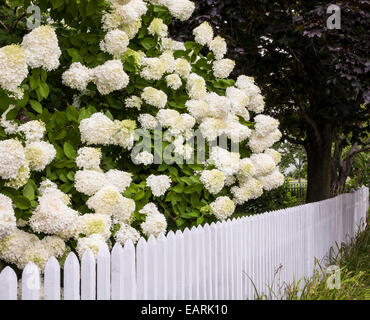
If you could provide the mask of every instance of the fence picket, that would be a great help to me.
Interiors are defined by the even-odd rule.
[[[123,300],[132,300],[136,299],[136,265],[135,248],[131,240],[128,240],[125,244],[122,250],[122,258],[121,262],[123,265]]]
[[[8,266],[4,268],[0,274],[0,300],[17,300],[17,278],[16,274],[13,269]]]
[[[80,271],[78,259],[74,253],[70,253],[67,257],[64,266],[64,300],[80,300],[80,295],[79,291],[80,289]]]
[[[47,300],[60,300],[60,266],[56,258],[55,257],[51,257],[48,261],[45,266],[44,275],[44,299]]]
[[[82,257],[81,264],[81,300],[95,300],[96,296],[96,264],[95,260],[94,255],[90,249],[85,251]]]
[[[107,245],[105,245],[100,248],[97,258],[97,300],[110,300],[111,294],[111,258],[109,250]]]
[[[123,298],[123,293],[124,289],[123,284],[123,274],[122,251],[122,246],[118,243],[117,242],[113,248],[111,255],[111,294],[112,300],[122,300]]]
[[[39,269],[33,262],[29,262],[24,269],[22,273],[22,300],[39,300],[40,298],[40,273]]]

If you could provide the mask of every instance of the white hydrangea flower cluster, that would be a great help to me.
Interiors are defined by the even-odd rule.
[[[152,164],[154,160],[154,157],[150,152],[144,151],[136,155],[136,156],[133,160],[134,163],[138,165],[141,164],[146,165],[144,166],[150,165]]]
[[[79,129],[81,134],[81,138],[82,142],[88,145],[117,145],[126,148],[130,150],[132,148],[134,140],[134,131],[136,127],[136,122],[132,120],[121,120],[123,121],[116,120],[112,120],[102,113],[94,113],[91,117],[84,119],[80,122]]]
[[[14,232],[16,228],[16,221],[12,200],[8,197],[2,194],[0,194],[0,240]]]
[[[54,30],[50,25],[45,25],[34,29],[29,33],[23,37],[22,45],[25,49],[27,60],[27,64],[32,68],[42,68],[48,71],[56,70],[59,66],[59,58],[61,54],[61,51],[58,45],[58,40]]]
[[[129,240],[130,240],[134,243],[133,244],[137,243],[140,238],[140,233],[134,228],[127,224],[122,223],[121,225],[120,223],[120,229],[115,233],[114,237],[116,241],[122,245],[123,245]]]
[[[67,86],[80,91],[86,90],[88,83],[93,82],[96,86],[100,94],[106,95],[114,91],[123,89],[129,84],[129,77],[123,69],[122,61],[115,59],[106,61],[105,63],[92,69],[87,68],[80,63],[72,63],[69,69],[62,74],[62,82]],[[105,50],[113,50],[115,53],[116,48],[106,48],[107,44],[105,42]]]
[[[235,205],[233,201],[229,198],[225,196],[220,196],[222,197],[219,197],[213,202],[210,205],[213,214],[220,220],[224,220],[233,214],[235,210]]]
[[[201,172],[200,180],[204,185],[207,190],[212,194],[216,194],[220,192],[224,186],[225,182],[225,175],[222,171],[215,169],[211,170],[205,170]]]
[[[2,155],[0,158],[0,178],[8,180],[5,185],[14,189],[18,189],[26,184],[30,176],[30,171],[43,171],[54,159],[56,155],[56,151],[53,145],[47,142],[41,140],[45,133],[45,125],[42,121],[36,120],[30,121],[23,124],[19,125],[13,121],[7,121],[6,116],[2,118],[1,125],[5,127],[8,134],[16,134],[23,135],[25,139],[25,147],[18,139],[9,139],[0,141],[0,151]]]
[[[158,209],[154,203],[147,203],[139,212],[146,215],[146,220],[141,225],[142,230],[145,235],[149,237],[151,235],[156,237],[160,235],[161,233],[165,234],[167,229],[167,223],[166,219],[164,215],[160,213]]]
[[[34,262],[41,270],[43,270],[48,259],[53,256],[58,259],[63,257],[67,251],[67,248],[64,241],[60,238],[56,236],[46,236],[41,240],[35,235],[16,228],[15,231],[8,236],[0,240],[0,259],[8,263],[15,264],[19,269],[23,269],[27,264],[30,261]]]
[[[21,45],[17,45],[13,44],[0,48],[0,67],[1,71],[0,76],[0,87],[10,92],[17,99],[21,99],[23,96],[23,90],[19,87],[28,74],[28,67],[33,68],[42,68],[48,71],[56,70],[59,66],[59,58],[61,54],[61,51],[58,45],[58,40],[54,30],[50,25],[45,25],[34,29],[29,33],[24,36]]]
[[[152,174],[146,179],[146,183],[148,187],[150,187],[152,193],[155,197],[159,197],[164,195],[171,185],[172,180],[169,176],[163,175],[156,176]]]

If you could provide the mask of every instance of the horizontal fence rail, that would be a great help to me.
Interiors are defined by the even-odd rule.
[[[314,259],[321,260],[328,255],[330,248],[335,248],[342,243],[348,243],[366,224],[366,217],[369,204],[369,189],[364,187],[355,192],[340,195],[332,199],[248,217],[244,217],[176,232],[169,231],[166,236],[162,235],[157,238],[151,237],[147,241],[141,238],[135,247],[129,240],[123,247],[117,243],[110,252],[107,246],[101,248],[96,261],[91,251],[86,251],[80,262],[73,252],[68,255],[62,270],[57,260],[53,256],[46,264],[42,277],[37,266],[31,262],[23,269],[21,284],[18,284],[16,273],[8,266],[0,273],[0,300],[42,300],[82,300],[179,299],[255,299],[255,292],[266,292],[267,284],[273,291],[278,290],[277,273],[279,273],[279,283],[288,283],[303,277],[310,277],[314,270]]]

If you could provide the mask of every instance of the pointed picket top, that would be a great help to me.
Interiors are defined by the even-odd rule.
[[[105,243],[100,249],[97,258],[97,300],[110,300],[111,292],[111,258],[108,246]]]
[[[22,273],[22,300],[39,300],[40,298],[40,273],[39,269],[34,262],[29,262],[24,269]]]
[[[78,258],[72,251],[67,257],[64,266],[64,300],[80,300],[80,268]]]
[[[182,239],[183,237],[183,232],[181,230],[177,230],[175,233],[176,238],[178,238]]]
[[[44,273],[44,292],[45,300],[60,300],[60,267],[59,263],[55,257],[51,257],[47,262],[45,266]]]
[[[175,234],[172,230],[168,232],[166,236],[166,238],[169,240],[167,241],[171,241],[175,239]]]
[[[162,233],[158,236],[157,240],[158,242],[162,242],[166,241],[166,238],[164,234]]]
[[[135,247],[131,239],[128,239],[125,243],[123,249],[124,250],[130,250],[128,251],[134,250]]]
[[[152,235],[150,235],[148,241],[147,240],[148,246],[152,246],[156,244],[157,243],[157,239]]]
[[[92,251],[89,249],[84,252],[81,261],[81,300],[95,300],[96,296],[96,264],[94,255]]]
[[[17,286],[18,286],[16,273],[13,269],[8,266],[4,268],[0,274],[0,300],[17,300]]]

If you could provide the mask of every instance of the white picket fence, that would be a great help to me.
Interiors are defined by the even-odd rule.
[[[123,248],[117,243],[110,254],[107,247],[102,248],[96,262],[90,250],[85,253],[80,264],[75,254],[70,253],[65,262],[63,272],[64,278],[61,286],[61,269],[55,257],[49,260],[44,270],[42,283],[39,269],[32,262],[27,265],[22,274],[21,288],[17,288],[18,283],[16,273],[8,266],[0,273],[0,299],[10,299],[37,300],[41,299],[56,300],[63,299],[67,300],[176,299],[255,299],[255,291],[252,280],[258,292],[267,292],[266,284],[276,290],[276,272],[279,268],[280,283],[286,283],[312,275],[315,258],[320,260],[327,256],[330,248],[342,243],[348,243],[365,224],[369,201],[369,189],[364,187],[353,193],[344,194],[328,200],[253,216],[240,218],[176,232],[170,232],[157,238],[150,237],[148,241],[141,238],[136,247],[129,241]],[[21,297],[16,296],[21,289]]]

